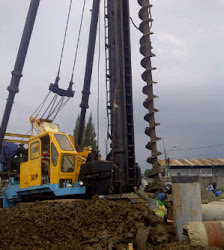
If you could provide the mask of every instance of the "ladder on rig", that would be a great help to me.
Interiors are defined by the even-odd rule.
[[[132,78],[131,61],[130,35],[129,14],[129,5],[128,0],[117,1],[109,0],[104,0],[104,16],[105,36],[105,40],[106,90],[107,117],[108,121],[107,132],[109,138],[112,139],[112,149],[115,153],[112,157],[114,161],[118,164],[124,174],[125,185],[131,187],[136,186],[137,174],[135,159],[134,127],[133,116]],[[119,105],[115,107],[114,105]],[[115,112],[113,111],[117,108]]]
[[[108,25],[109,27],[108,20],[109,16],[108,15],[108,0],[104,0],[104,19],[105,37],[105,62],[106,80],[106,101],[107,119],[108,123],[107,128],[107,139],[109,139],[111,131],[111,120],[112,108],[110,102],[110,76],[109,57],[109,38]]]

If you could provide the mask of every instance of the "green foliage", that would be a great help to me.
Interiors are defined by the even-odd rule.
[[[224,187],[223,185],[220,189],[223,194],[224,192]]]
[[[78,115],[75,126],[74,132],[75,144],[75,148],[78,149],[78,143],[79,129],[80,119],[80,115]],[[82,140],[81,149],[84,147],[84,143]]]
[[[92,146],[92,148],[94,151],[98,151],[98,148],[96,138],[96,134],[94,125],[92,119],[92,112],[89,117],[88,122],[86,125],[84,133],[84,146]]]
[[[148,177],[148,173],[152,170],[150,169],[146,169],[144,173],[145,177]]]
[[[88,120],[87,124],[84,127],[84,132],[83,139],[81,145],[81,150],[86,146],[92,146],[92,149],[95,151],[99,151],[96,139],[96,134],[94,124],[92,118],[92,113],[91,113]],[[76,148],[77,148],[77,144],[79,133],[78,134],[80,120],[80,116],[78,115],[76,122],[74,131],[75,143]]]

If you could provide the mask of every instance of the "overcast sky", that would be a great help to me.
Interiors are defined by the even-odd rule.
[[[180,150],[180,149],[221,144],[224,143],[224,69],[223,51],[224,41],[224,0],[154,0],[152,11],[154,21],[152,31],[155,33],[152,38],[153,46],[156,57],[153,61],[153,66],[158,69],[153,72],[154,80],[158,82],[154,90],[159,97],[155,102],[155,107],[161,110],[156,115],[156,122],[162,123],[157,129],[157,135],[165,139],[166,150],[171,150],[176,144],[178,151],[168,151],[168,155],[172,158],[207,158],[224,157],[224,146],[194,150]],[[7,131],[10,132],[25,133],[30,129],[29,117],[47,93],[49,84],[54,81],[57,70],[68,8],[70,0],[42,0],[39,9],[20,85],[20,91],[16,96]],[[6,89],[9,84],[29,5],[30,0],[0,0],[0,118],[3,112],[8,93]],[[147,125],[143,118],[146,112],[142,104],[146,96],[141,93],[144,83],[141,78],[141,73],[145,70],[140,66],[139,40],[142,34],[131,24],[131,30],[134,106],[136,149],[137,162],[145,169],[148,165],[146,160],[150,153],[144,146],[149,140],[143,131]],[[80,111],[81,94],[83,83],[92,0],[87,0],[80,46],[75,71],[75,83],[73,87],[76,92],[74,97],[54,121],[60,124],[60,131],[72,133],[77,115]],[[70,79],[81,14],[83,0],[74,0],[62,66],[60,86],[66,89]],[[100,147],[103,155],[105,151],[106,126],[104,55],[103,0],[101,6],[101,64],[100,93]],[[91,111],[96,122],[97,71],[98,43],[96,47],[94,69],[91,88],[90,105],[87,116]],[[136,0],[130,0],[131,16],[136,24],[139,25],[138,12],[140,8]],[[159,149],[163,151],[162,142],[159,142]]]

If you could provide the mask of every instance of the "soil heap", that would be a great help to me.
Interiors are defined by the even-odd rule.
[[[191,248],[187,242],[176,242],[175,237],[175,231],[172,225],[167,225],[159,218],[155,216],[153,212],[149,210],[146,204],[133,204],[129,201],[125,200],[114,201],[94,198],[90,200],[73,200],[47,201],[31,203],[22,203],[13,208],[4,209],[0,209],[0,249],[87,249],[85,250],[102,249],[127,249],[129,243],[133,243],[135,249],[197,249]]]
[[[14,208],[0,209],[0,219],[1,223],[0,230],[0,249],[90,249],[127,249],[128,243],[133,242],[135,247],[138,244],[158,245],[167,243],[173,241],[174,235],[174,230],[171,225],[167,225],[159,218],[149,211],[146,204],[132,204],[131,202],[123,200],[116,201],[106,200],[93,199],[89,200],[70,200],[64,201],[38,202],[27,204],[19,204]]]
[[[201,190],[201,195],[202,203],[205,203],[203,204],[213,201],[218,201],[222,198],[220,197],[221,196],[217,197],[212,193],[214,192],[210,192],[206,190],[208,189],[206,187],[202,187]]]

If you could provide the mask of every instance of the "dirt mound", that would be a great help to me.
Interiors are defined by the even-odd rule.
[[[206,191],[208,190],[204,187],[202,187],[201,190],[201,197],[202,203],[207,203],[213,201],[217,201],[221,199],[221,197],[216,197],[213,193],[213,192]]]
[[[186,240],[187,241],[171,242],[157,247],[156,250],[218,250],[218,248],[214,247],[210,247],[194,246],[190,246],[190,243]]]
[[[146,246],[147,244],[154,245],[164,244],[173,241],[174,237],[174,231],[173,226],[164,224],[162,220],[149,211],[146,204],[132,204],[128,201],[111,201],[105,200],[93,199],[91,200],[70,200],[65,202],[61,201],[45,202],[37,202],[29,204],[20,204],[13,208],[0,210],[0,219],[1,223],[0,230],[0,248],[5,249],[61,249],[127,249],[128,243],[133,242],[135,246],[140,243]]]

